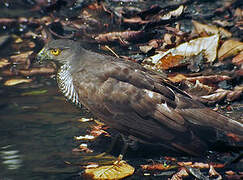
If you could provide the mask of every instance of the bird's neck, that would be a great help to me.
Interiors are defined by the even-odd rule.
[[[59,69],[57,75],[57,80],[59,88],[67,99],[74,103],[76,105],[80,105],[77,92],[76,91],[73,84],[73,80],[71,72],[70,73],[71,67],[70,65],[67,61],[67,63],[62,65]]]

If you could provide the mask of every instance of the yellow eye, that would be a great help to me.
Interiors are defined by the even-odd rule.
[[[59,49],[52,49],[51,52],[52,55],[57,56],[61,53],[61,50]]]

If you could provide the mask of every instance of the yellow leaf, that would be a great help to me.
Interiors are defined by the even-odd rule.
[[[77,120],[80,122],[86,122],[93,121],[95,119],[91,118],[82,118]]]
[[[32,79],[11,79],[6,81],[5,81],[4,85],[7,86],[12,86],[23,83],[28,83],[32,81]]]
[[[181,81],[186,79],[187,77],[185,75],[181,74],[176,74],[178,75],[168,77],[169,80],[175,83],[181,82]]]
[[[7,59],[2,58],[1,60],[0,58],[0,68],[1,68],[10,64]]]
[[[85,176],[91,178],[95,180],[115,180],[122,179],[133,174],[135,169],[124,161],[121,161],[117,163],[112,165],[101,166],[99,167],[88,169],[85,170]]]
[[[14,55],[10,56],[10,59],[14,62],[18,62],[18,63],[22,62],[26,62],[26,61],[29,56],[30,55],[34,52],[32,51],[26,51],[28,52],[24,52],[20,54],[16,55]]]
[[[241,51],[243,50],[243,42],[238,41],[230,39],[230,40],[225,41],[222,45],[219,50],[218,55],[219,60],[223,60],[224,58],[229,57],[235,55]]]

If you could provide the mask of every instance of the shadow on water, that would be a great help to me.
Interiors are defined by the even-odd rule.
[[[34,90],[46,89],[47,93],[40,95],[24,95],[21,93],[26,92],[26,89],[18,88],[1,88],[0,121],[1,126],[0,135],[0,178],[5,180],[9,179],[65,179],[78,173],[79,171],[78,167],[69,166],[65,161],[69,161],[73,159],[79,159],[78,155],[72,154],[72,149],[79,144],[72,138],[86,132],[88,124],[84,125],[77,121],[80,117],[88,117],[85,113],[77,109],[69,103],[57,92],[57,88],[55,84],[35,89]],[[27,90],[32,91],[29,87]]]

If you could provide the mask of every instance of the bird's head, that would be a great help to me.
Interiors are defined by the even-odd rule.
[[[45,60],[52,60],[56,61],[61,64],[69,63],[73,58],[73,57],[80,46],[80,44],[79,43],[72,40],[62,39],[58,39],[60,40],[53,40],[49,41],[37,55],[37,57],[40,61]]]

